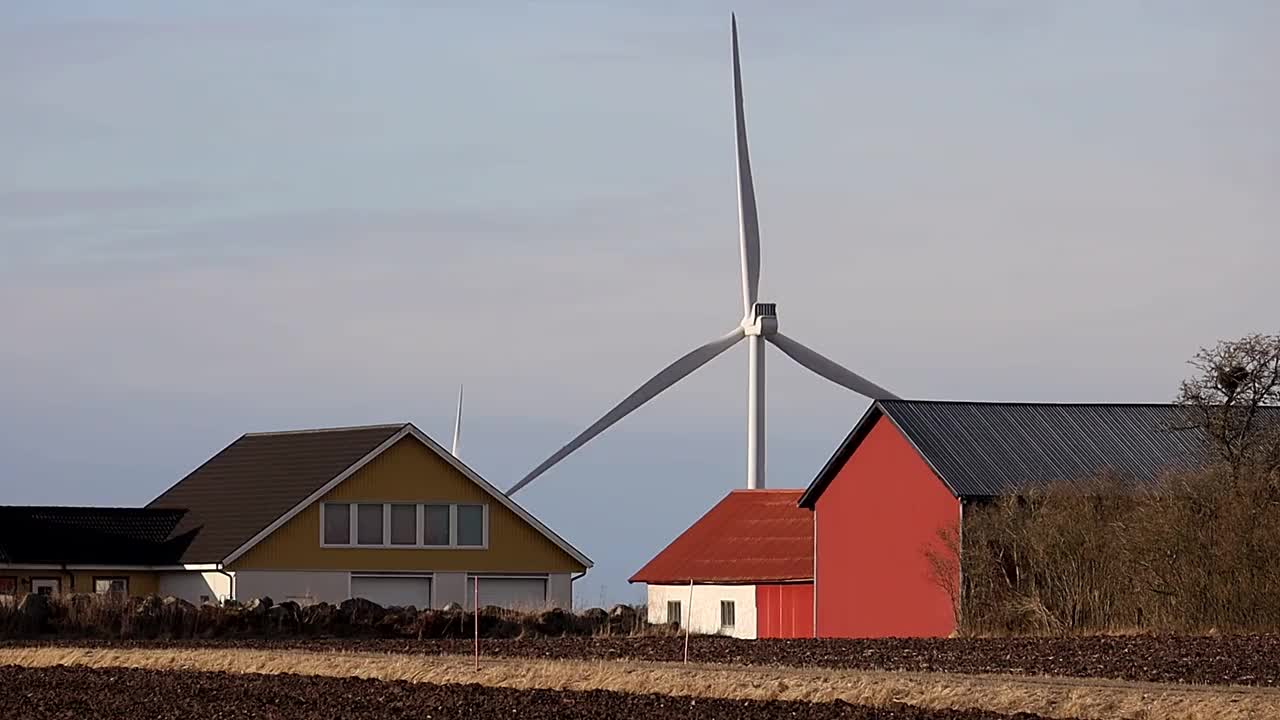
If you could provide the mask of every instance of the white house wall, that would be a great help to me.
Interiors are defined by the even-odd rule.
[[[198,605],[204,597],[213,602],[220,602],[232,597],[232,580],[228,575],[218,572],[181,571],[161,573],[158,577],[158,591],[161,596],[174,596]]]
[[[292,600],[304,605],[321,602],[340,603],[350,597],[350,571],[253,571],[245,570],[235,572],[235,598],[243,602],[256,598],[269,597],[276,603]]]
[[[436,573],[434,577],[432,607],[439,609],[453,603],[463,606],[467,605],[467,594],[470,592],[467,585],[467,572],[451,572],[449,573]]]
[[[715,585],[705,584],[693,586],[692,601],[690,606],[690,587],[686,585],[650,585],[647,589],[649,622],[657,624],[668,622],[667,613],[667,601],[680,601],[682,610],[681,627],[687,626],[693,634],[723,634],[742,639],[755,639],[757,635],[755,592],[755,585]],[[722,632],[720,603],[724,600],[734,601],[735,605],[735,624],[732,632]]]
[[[351,571],[285,571],[243,570],[233,572],[234,586],[227,576],[220,573],[174,573],[161,576],[161,594],[172,594],[194,603],[203,595],[224,599],[232,597],[243,602],[256,598],[269,597],[276,603],[292,600],[304,605],[321,602],[336,604],[350,597]],[[467,573],[441,572],[432,576],[431,606],[438,609],[453,602],[469,608],[471,589]],[[567,573],[553,573],[546,577],[546,606],[572,609],[572,588],[571,575]],[[484,586],[484,575],[480,575],[482,590]],[[487,604],[482,596],[482,604]]]
[[[442,608],[452,602],[467,608],[471,607],[471,596],[473,589],[468,579],[469,573],[436,573],[434,577],[432,606],[436,608]],[[546,592],[546,606],[568,610],[572,608],[572,582],[570,573],[553,573],[548,576]],[[488,603],[482,598],[482,605]],[[483,587],[483,575],[481,575]]]
[[[547,603],[551,607],[569,610],[573,608],[572,587],[572,576],[568,573],[551,573],[549,579],[547,594]]]

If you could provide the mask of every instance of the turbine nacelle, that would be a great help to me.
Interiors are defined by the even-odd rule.
[[[750,314],[743,319],[741,326],[746,336],[760,336],[764,337],[775,335],[778,329],[778,321],[775,303],[756,302],[753,306]]]

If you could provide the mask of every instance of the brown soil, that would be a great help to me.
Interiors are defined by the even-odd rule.
[[[654,718],[691,717],[742,720],[784,718],[846,718],[872,720],[1036,720],[1038,716],[1020,713],[1012,716],[972,710],[927,710],[901,705],[874,708],[838,702],[818,703],[691,698],[598,691],[519,690],[477,685],[439,685],[332,677],[73,667],[28,668],[4,666],[0,668],[0,703],[22,718],[156,718],[265,718],[289,720],[342,718],[380,720],[431,718],[435,720],[511,717],[574,720],[590,718]]]
[[[893,639],[858,640],[769,640],[743,641],[717,637],[693,637],[690,644],[690,661],[743,666],[780,666],[841,669],[1104,678],[1149,682],[1280,687],[1280,635],[1256,635],[1195,637],[1134,635],[1069,638]],[[682,638],[629,637],[557,638],[482,641],[482,652],[489,657],[591,660],[679,661],[683,654]],[[234,647],[464,655],[471,652],[470,642],[445,640],[423,641],[332,639],[240,640],[154,642],[138,643],[76,641],[41,643],[0,643],[4,645],[57,645],[126,647]]]

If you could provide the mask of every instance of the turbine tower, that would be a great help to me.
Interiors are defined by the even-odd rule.
[[[772,344],[793,360],[821,377],[872,399],[896,399],[891,392],[779,332],[776,304],[759,301],[760,249],[758,219],[747,144],[736,18],[731,16],[732,69],[733,73],[742,293],[744,315],[738,326],[727,334],[688,353],[669,365],[641,386],[588,428],[549,457],[507,491],[507,495],[514,494],[587,442],[642,405],[745,338],[748,343],[747,489],[765,488],[765,359],[766,343]]]

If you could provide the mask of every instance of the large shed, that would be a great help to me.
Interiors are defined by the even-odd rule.
[[[955,630],[950,596],[932,576],[927,551],[946,552],[939,531],[960,529],[967,504],[1022,493],[1049,483],[1081,481],[1104,474],[1136,486],[1154,482],[1166,473],[1201,467],[1211,460],[1211,443],[1184,407],[1166,404],[1070,404],[884,400],[872,404],[798,501],[814,513],[816,635],[824,637],[947,636]]]

